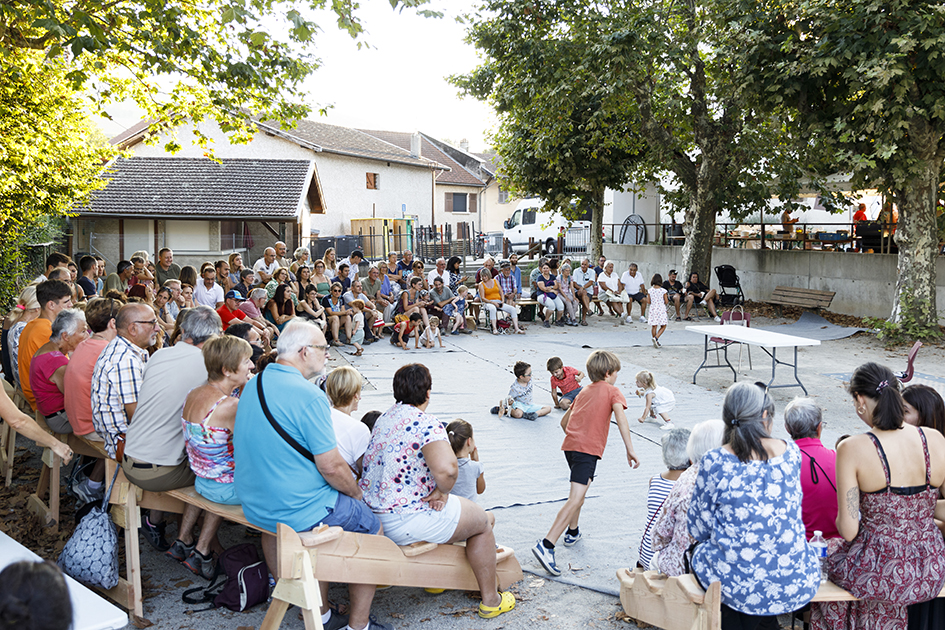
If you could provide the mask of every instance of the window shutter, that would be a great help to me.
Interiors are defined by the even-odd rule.
[[[477,210],[477,195],[473,193],[470,193],[467,198],[468,198],[467,211],[470,213],[475,213]]]
[[[453,194],[448,192],[445,195],[445,206],[444,208],[445,212],[452,213],[453,211]]]

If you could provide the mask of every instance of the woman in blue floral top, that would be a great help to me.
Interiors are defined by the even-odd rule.
[[[723,419],[726,425],[722,448],[709,451],[702,458],[688,514],[689,532],[698,543],[692,555],[692,571],[704,588],[719,580],[722,584],[722,629],[761,628],[778,628],[776,616],[800,609],[814,597],[820,585],[820,568],[816,552],[807,544],[801,512],[800,453],[796,445],[769,436],[773,406],[767,393],[751,383],[737,383],[728,390],[723,407]]]
[[[516,603],[511,592],[498,592],[496,588],[496,547],[492,526],[484,509],[470,500],[450,494],[458,475],[458,464],[442,423],[435,417],[426,413],[432,382],[429,370],[421,364],[409,364],[398,369],[393,378],[393,391],[396,404],[378,418],[362,461],[363,471],[360,483],[365,503],[371,508],[383,525],[383,533],[400,546],[422,541],[444,544],[465,541],[466,554],[481,590],[480,617],[490,618],[512,610]]]

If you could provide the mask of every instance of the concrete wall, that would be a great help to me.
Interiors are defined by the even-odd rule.
[[[499,196],[500,186],[498,180],[493,180],[480,196],[481,208],[476,221],[477,229],[486,232],[496,232],[504,230],[503,222],[510,217],[519,200],[508,195],[506,203],[499,203]]]
[[[480,229],[479,218],[480,217],[478,204],[482,202],[484,196],[479,194],[483,189],[478,187],[444,184],[436,184],[434,224],[438,226],[449,224],[453,226],[453,235],[457,234],[456,225],[460,223],[476,223],[477,230]],[[467,211],[469,207],[469,200],[475,198],[477,207],[475,212],[445,212],[445,195],[454,193],[467,194]],[[429,222],[421,221],[421,225],[430,226]],[[501,221],[498,221],[499,225],[501,230]]]
[[[836,292],[829,311],[858,316],[886,317],[890,315],[897,279],[897,255],[794,250],[788,251],[714,248],[711,265],[731,264],[736,269],[747,299],[758,301],[765,301],[778,285],[789,286]],[[647,280],[657,271],[665,277],[671,268],[679,270],[679,280],[684,282],[681,247],[665,246],[637,246],[604,244],[604,255],[615,262],[615,268],[622,273],[631,262],[636,262]],[[937,309],[945,310],[945,256],[937,259]],[[710,286],[717,289],[717,281],[713,271]]]

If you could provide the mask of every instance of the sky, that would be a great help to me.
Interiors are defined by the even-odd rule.
[[[472,152],[482,152],[486,147],[486,136],[496,119],[489,105],[470,98],[460,99],[456,88],[446,82],[446,76],[469,72],[479,64],[476,50],[464,41],[465,27],[455,19],[473,3],[454,0],[434,0],[426,7],[445,13],[443,18],[424,18],[409,10],[394,11],[387,0],[364,0],[358,12],[366,32],[362,39],[371,47],[359,49],[355,41],[338,29],[328,13],[315,17],[322,29],[316,36],[314,53],[323,64],[305,83],[313,111],[310,117],[325,123],[363,129],[409,132],[420,131],[458,146],[461,139],[468,139]],[[137,122],[141,116],[134,108],[120,106],[113,109],[114,124],[104,120],[102,126],[107,135],[112,136]],[[327,116],[319,116],[317,109],[330,104]]]

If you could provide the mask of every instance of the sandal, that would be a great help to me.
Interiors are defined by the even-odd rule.
[[[481,618],[493,618],[499,615],[513,610],[515,606],[515,596],[510,592],[499,592],[501,600],[499,605],[494,607],[487,606],[483,603],[480,603],[478,613]]]
[[[692,317],[685,317],[684,320],[687,321],[693,321]]]

